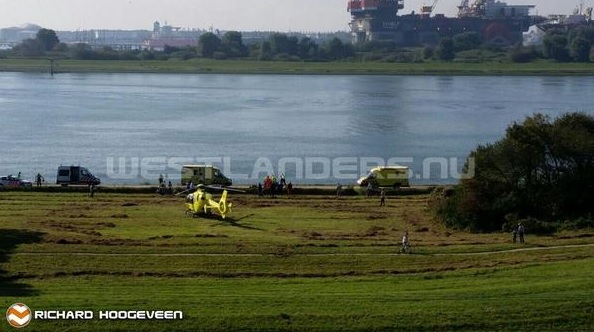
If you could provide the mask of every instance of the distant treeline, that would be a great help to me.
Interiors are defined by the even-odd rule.
[[[46,56],[69,59],[84,60],[157,60],[207,58],[219,60],[234,59],[248,59],[266,61],[374,61],[407,63],[431,61],[485,62],[494,61],[508,61],[522,63],[545,59],[561,62],[587,62],[594,61],[594,53],[591,48],[594,43],[594,28],[585,26],[571,29],[551,30],[544,36],[542,45],[526,47],[521,45],[509,46],[486,44],[479,33],[469,32],[441,39],[438,45],[434,46],[403,48],[390,41],[376,41],[357,44],[344,43],[339,37],[320,43],[308,37],[291,36],[283,33],[273,33],[264,41],[245,44],[240,32],[232,31],[219,35],[209,32],[201,35],[197,45],[184,47],[165,46],[163,50],[143,50],[121,51],[108,46],[97,49],[88,44],[78,44],[70,45],[61,43],[53,30],[41,29],[35,38],[25,40],[11,50],[1,51],[0,56],[4,58],[13,57],[32,58]]]

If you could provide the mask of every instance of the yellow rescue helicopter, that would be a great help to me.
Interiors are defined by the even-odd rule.
[[[232,203],[227,201],[228,191],[233,191],[240,192],[242,191],[220,187],[205,186],[202,184],[198,184],[194,192],[187,195],[186,198],[186,215],[199,216],[207,216],[211,215],[212,211],[217,211],[224,220],[226,215],[231,212]],[[222,195],[218,201],[215,200],[210,192],[206,190],[222,190]]]

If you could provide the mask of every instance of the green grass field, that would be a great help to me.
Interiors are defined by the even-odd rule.
[[[102,61],[80,60],[55,60],[55,70],[56,74],[74,72],[145,73],[200,73],[257,74],[353,74],[391,75],[590,75],[594,74],[594,65],[590,63],[558,63],[546,61],[539,61],[528,63],[492,62],[473,63],[461,62],[388,63],[382,62],[300,62],[237,60],[227,60],[193,59],[188,61],[174,60],[162,61],[158,60],[144,61]],[[42,59],[0,59],[0,71],[29,72],[49,72],[49,61]]]
[[[594,325],[594,230],[565,232],[544,237],[527,234],[525,245],[511,243],[511,234],[477,234],[447,229],[433,220],[427,208],[427,195],[389,196],[386,207],[379,207],[379,199],[356,196],[337,199],[328,195],[261,198],[249,195],[233,195],[234,210],[226,220],[185,217],[182,198],[139,194],[101,193],[94,200],[81,193],[0,192],[0,302],[5,308],[18,301],[38,310],[182,310],[185,319],[172,321],[70,320],[49,321],[33,320],[25,331],[175,331],[194,330],[217,331],[248,330],[298,331],[487,330],[541,331],[548,330],[590,330]],[[399,254],[400,237],[407,229],[411,235],[413,254]],[[1,326],[9,331],[13,330],[4,319]]]

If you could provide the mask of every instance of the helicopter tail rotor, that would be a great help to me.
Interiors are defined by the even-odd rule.
[[[218,204],[218,209],[223,219],[225,219],[226,214],[231,212],[232,203],[227,203],[227,190],[224,190]]]

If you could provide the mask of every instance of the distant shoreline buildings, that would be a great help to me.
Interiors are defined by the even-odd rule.
[[[115,30],[99,29],[68,31],[55,31],[60,41],[66,44],[87,44],[94,48],[110,47],[115,50],[140,50],[163,51],[166,46],[181,48],[189,46],[197,46],[200,36],[208,31],[221,36],[226,31],[197,29],[186,29],[155,21],[152,30]],[[32,24],[25,24],[18,27],[0,28],[0,50],[8,50],[28,38],[35,38],[38,31],[44,27]],[[286,33],[287,35],[306,36],[318,41],[324,41],[336,37],[347,42],[350,38],[348,31],[331,33],[308,33],[294,32]],[[275,31],[250,31],[241,32],[245,43],[258,42],[267,39]],[[51,27],[44,28],[51,29]]]
[[[469,0],[463,0],[457,18],[447,18],[442,14],[433,14],[434,6],[423,6],[420,13],[397,15],[399,10],[403,8],[403,0],[348,0],[348,10],[351,14],[350,31],[343,31],[323,33],[284,32],[289,36],[308,37],[317,42],[321,43],[336,37],[344,42],[381,41],[391,41],[401,46],[435,45],[441,37],[467,31],[482,30],[485,40],[498,42],[502,45],[514,43],[520,41],[527,45],[541,45],[547,31],[558,28],[567,29],[579,26],[592,26],[592,8],[577,7],[571,15],[551,15],[547,17],[538,17],[538,23],[527,24],[534,19],[527,12],[535,6],[510,5],[496,0],[476,0],[471,6]],[[209,31],[221,36],[226,32],[213,29],[186,29],[155,21],[152,30],[117,30],[99,29],[68,31],[55,31],[60,41],[66,44],[86,44],[95,49],[107,47],[120,51],[144,50],[153,51],[164,51],[167,46],[175,48],[196,47],[201,35]],[[26,39],[35,38],[37,33],[43,27],[33,24],[25,24],[18,27],[0,28],[0,51],[9,50]],[[256,43],[267,40],[274,31],[240,31],[245,44]]]

